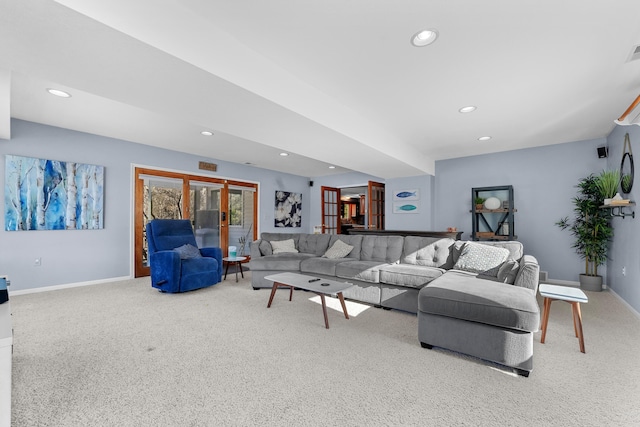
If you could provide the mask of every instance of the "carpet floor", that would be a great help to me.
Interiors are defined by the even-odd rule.
[[[151,288],[148,278],[37,293],[11,296],[14,336],[12,406],[12,426],[386,426],[421,425],[444,426],[640,426],[640,321],[620,300],[609,292],[589,293],[589,304],[582,304],[586,354],[580,353],[573,329],[570,304],[553,303],[545,345],[539,343],[540,333],[535,334],[534,369],[529,378],[517,376],[509,369],[440,349],[422,349],[417,339],[417,316],[400,311],[388,311],[348,301],[351,319],[345,319],[338,305],[329,310],[330,329],[325,329],[319,299],[309,292],[295,291],[291,303],[285,290],[278,291],[271,308],[266,307],[270,290],[252,290],[249,271],[237,284],[233,276],[215,286],[183,294],[163,294]]]

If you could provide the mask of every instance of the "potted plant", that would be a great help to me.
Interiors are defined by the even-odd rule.
[[[486,199],[481,197],[475,197],[474,201],[476,209],[476,210],[480,210],[483,209],[483,204]]]
[[[585,273],[580,275],[580,282],[582,289],[596,291],[602,291],[602,276],[598,276],[598,266],[603,265],[607,259],[608,245],[613,235],[613,230],[609,223],[610,216],[608,211],[600,208],[604,199],[600,190],[601,184],[599,184],[600,176],[590,175],[580,180],[577,186],[579,194],[573,199],[574,209],[574,217],[572,221],[566,217],[555,223],[562,229],[569,229],[575,240],[572,246],[585,262]]]
[[[604,200],[604,205],[609,205],[614,197],[618,193],[618,189],[620,184],[620,170],[603,170],[600,175],[596,177],[596,183],[599,191]]]

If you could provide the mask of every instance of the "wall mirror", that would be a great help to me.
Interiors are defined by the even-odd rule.
[[[630,141],[628,132],[625,136],[623,152],[620,168],[620,184],[622,192],[626,194],[630,193],[633,185],[634,177],[634,164]]]

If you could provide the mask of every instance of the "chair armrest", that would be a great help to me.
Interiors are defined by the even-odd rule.
[[[515,280],[514,285],[531,289],[536,293],[539,281],[539,270],[540,270],[538,262],[536,258],[530,255],[524,255],[520,262],[520,267]]]
[[[222,249],[218,247],[203,247],[205,248],[200,248],[200,252],[203,257],[208,257],[216,259],[218,263],[218,267],[219,281],[222,280],[223,263],[222,260]]]
[[[180,279],[181,267],[181,260],[178,252],[172,250],[152,252],[149,256],[149,263],[151,267],[151,274],[152,282],[161,285],[165,282],[169,284],[178,284]]]

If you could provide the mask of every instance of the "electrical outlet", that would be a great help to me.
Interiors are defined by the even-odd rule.
[[[622,275],[625,276],[626,276],[626,267],[623,267],[622,270]]]
[[[36,258],[34,262],[34,266],[41,266],[41,258],[39,257],[37,258]]]

